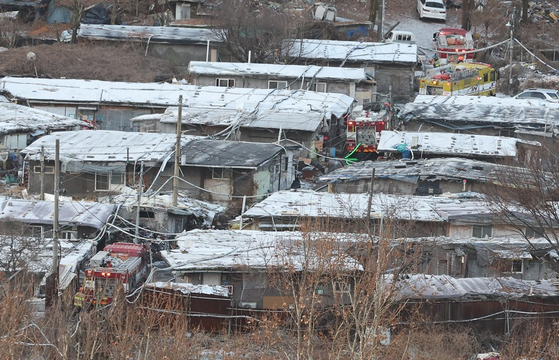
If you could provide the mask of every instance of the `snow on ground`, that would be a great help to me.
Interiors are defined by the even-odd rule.
[[[416,44],[423,49],[434,49],[433,34],[443,27],[452,27],[461,28],[461,25],[459,21],[459,9],[448,9],[447,18],[446,22],[426,19],[420,20],[414,6],[410,7],[412,11],[401,12],[400,9],[392,10],[389,4],[386,9],[385,20],[385,25],[383,31],[385,33],[393,26],[399,23],[393,30],[402,30],[414,32],[416,39]],[[433,51],[427,52],[428,57],[433,55]]]

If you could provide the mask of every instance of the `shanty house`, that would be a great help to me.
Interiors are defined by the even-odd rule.
[[[523,139],[543,142],[557,132],[557,120],[559,116],[559,104],[539,100],[517,99],[502,97],[456,96],[441,96],[419,95],[413,101],[406,104],[399,116],[406,130],[411,131],[419,131],[417,130],[436,132],[470,133],[475,130],[475,134],[486,135],[516,137]]]
[[[411,195],[437,195],[448,193],[481,192],[484,185],[488,183],[497,184],[501,176],[505,176],[502,171],[506,166],[493,163],[463,158],[435,158],[427,159],[421,158],[407,161],[395,160],[385,160],[356,162],[344,167],[336,169],[324,175],[320,176],[319,180],[328,184],[328,191],[338,193],[368,193],[371,183],[371,179],[374,170],[373,192],[378,193]]]
[[[343,94],[356,99],[359,105],[365,105],[370,103],[376,90],[375,82],[368,78],[363,68],[350,68],[330,67],[310,65],[306,66],[300,65],[244,63],[210,62],[191,61],[189,67],[189,74],[192,84],[203,86],[218,86],[265,89],[296,89]]]
[[[192,87],[181,109],[181,119],[182,129],[192,135],[207,136],[227,140],[235,140],[264,143],[279,143],[285,146],[300,146],[302,155],[308,157],[315,148],[315,141],[320,141],[324,149],[337,144],[341,147],[344,143],[338,139],[345,137],[345,119],[351,112],[355,103],[354,99],[342,94],[324,93],[302,90],[233,88],[206,86],[208,87]],[[164,133],[176,133],[176,126],[179,115],[179,107],[170,107],[161,117],[152,115],[130,120],[142,131],[152,131]],[[339,140],[333,142],[334,137]]]
[[[56,79],[3,77],[0,81],[0,93],[11,101],[62,116],[86,121],[97,129],[106,130],[132,131],[129,119],[144,114],[163,113],[167,107],[177,105],[181,94],[186,95],[192,87],[177,84],[161,83],[133,83],[72,79]]]
[[[292,190],[275,192],[243,213],[242,220],[243,228],[278,231],[279,230],[298,229],[314,224],[314,226],[328,226],[331,231],[346,232],[367,232],[371,230],[373,234],[386,230],[394,237],[446,236],[459,239],[494,237],[530,238],[539,237],[550,229],[540,229],[536,220],[518,210],[518,216],[523,218],[522,222],[514,223],[506,222],[489,206],[485,200],[470,193],[452,194],[441,196],[421,196],[378,194],[370,195],[366,193],[354,194],[317,192],[309,190]]]
[[[181,186],[197,197],[216,203],[224,205],[232,205],[240,211],[243,202],[247,205],[259,200],[273,192],[289,189],[295,177],[293,154],[285,148],[278,145],[237,141],[209,140],[196,140],[189,143],[181,154],[181,166],[185,183]]]
[[[41,192],[40,185],[41,166],[40,161],[41,147],[44,147],[45,167],[44,186],[45,192],[50,192],[54,185],[55,145],[58,139],[60,145],[61,193],[72,198],[96,198],[113,194],[118,194],[126,186],[141,186],[148,189],[165,161],[171,158],[175,148],[176,140],[176,135],[168,134],[162,134],[98,130],[96,131],[61,132],[42,137],[22,151],[26,156],[29,164],[29,176],[28,189],[31,194],[37,194]],[[190,139],[183,137],[184,143]]]
[[[174,169],[175,134],[142,133],[97,130],[93,131],[67,132],[56,133],[40,138],[24,150],[29,164],[29,176],[28,191],[33,194],[40,194],[41,178],[40,154],[42,145],[45,150],[45,189],[53,189],[56,138],[60,144],[60,153],[62,194],[80,199],[113,196],[127,191],[127,187],[137,188],[141,187],[146,194],[172,190]],[[203,140],[191,142],[197,137],[182,135],[182,142],[180,171],[177,191],[187,191],[200,198],[213,201],[240,210],[243,197],[247,197],[247,204],[266,195],[270,192],[289,188],[294,178],[291,154],[279,145],[216,140]]]
[[[294,302],[291,291],[287,291],[282,282],[286,275],[280,271],[276,274],[273,267],[292,266],[295,273],[306,270],[313,271],[312,259],[325,254],[305,254],[293,250],[306,241],[313,241],[315,235],[304,237],[298,232],[265,232],[245,230],[194,230],[178,236],[176,240],[178,248],[161,252],[162,257],[171,267],[177,281],[199,285],[227,286],[235,307],[253,309],[285,309]],[[329,282],[325,282],[319,289],[324,306],[334,303],[335,291],[341,291]],[[348,256],[343,256],[344,261],[340,261],[338,270],[345,271],[360,270],[359,264]],[[352,238],[338,239],[340,249],[345,248]]]
[[[421,246],[423,254],[424,262],[418,271],[426,274],[441,275],[447,275],[459,278],[494,277],[506,276],[524,280],[532,280],[555,279],[558,275],[558,257],[551,244],[545,238],[531,238],[530,241],[516,236],[502,236],[487,238],[476,238],[442,237],[405,239],[411,243]]]
[[[78,35],[79,40],[109,42],[136,42],[145,44],[146,52],[151,55],[169,61],[181,71],[186,72],[189,62],[194,60],[203,61],[214,61],[227,58],[227,54],[223,51],[221,42],[212,29],[162,26],[107,25],[81,24]],[[180,6],[184,10],[185,6],[177,3],[177,10]]]
[[[83,239],[95,239],[99,241],[103,240],[97,237],[109,218],[114,213],[115,205],[111,204],[102,204],[93,202],[79,201],[63,201],[59,203],[58,213],[60,230],[60,238],[72,241],[77,241]],[[51,238],[52,234],[53,222],[55,210],[53,201],[30,200],[16,199],[8,199],[2,205],[2,209],[0,213],[0,220],[13,220],[27,224],[30,230],[30,235],[42,238]]]
[[[18,151],[23,149],[29,145],[35,138],[53,131],[78,130],[91,127],[89,123],[81,120],[77,120],[64,116],[54,114],[44,111],[8,102],[0,102],[0,145],[6,150]]]
[[[407,101],[411,99],[414,93],[414,70],[418,62],[418,50],[416,44],[362,42],[352,41],[342,41],[314,39],[295,39],[286,41],[282,54],[287,57],[291,63],[306,65],[312,64],[322,66],[364,68],[368,76],[377,82],[377,92],[384,94],[390,94],[394,101]]]

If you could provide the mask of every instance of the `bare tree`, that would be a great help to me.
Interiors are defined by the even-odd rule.
[[[510,164],[516,166],[504,166],[500,168],[498,184],[487,184],[484,190],[488,204],[502,221],[512,227],[531,244],[530,239],[537,237],[545,238],[554,250],[559,254],[559,160],[555,145],[549,148],[545,146],[527,155],[523,163],[517,160]],[[556,269],[558,264],[554,264]]]
[[[238,61],[247,62],[250,54],[250,60],[257,63],[274,62],[277,58],[284,40],[292,37],[296,32],[296,19],[292,18],[284,11],[264,7],[256,2],[248,0],[230,0],[223,3],[219,9],[215,23],[214,33],[224,44],[230,55]]]
[[[14,220],[2,220],[0,223],[0,247],[1,251],[0,262],[0,270],[10,274],[28,267],[29,262],[36,261],[42,247],[40,238],[30,236],[29,229],[25,224]]]

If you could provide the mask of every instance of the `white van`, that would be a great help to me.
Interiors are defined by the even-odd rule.
[[[384,43],[400,43],[415,44],[416,42],[415,36],[412,32],[408,31],[394,30],[386,34],[383,40]]]

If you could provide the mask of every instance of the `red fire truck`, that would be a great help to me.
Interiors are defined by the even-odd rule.
[[[144,245],[140,245],[129,243],[115,243],[107,246],[92,257],[89,262],[89,266],[86,268],[83,287],[83,292],[85,296],[85,301],[94,305],[104,305],[112,302],[116,290],[118,286],[123,286],[125,295],[133,292],[144,282],[148,275],[150,269],[149,256],[149,248]]]
[[[379,138],[380,140],[380,132],[386,128],[388,113],[385,109],[377,113],[366,112],[364,116],[357,117],[347,121],[346,144],[346,153],[356,160],[362,160],[369,157],[372,152],[376,154]]]
[[[440,60],[441,64],[456,63],[460,61],[467,62],[473,62],[475,53],[474,52],[474,41],[471,33],[463,29],[457,28],[441,28],[438,32],[433,34],[433,41],[435,41],[436,47],[436,55]]]

